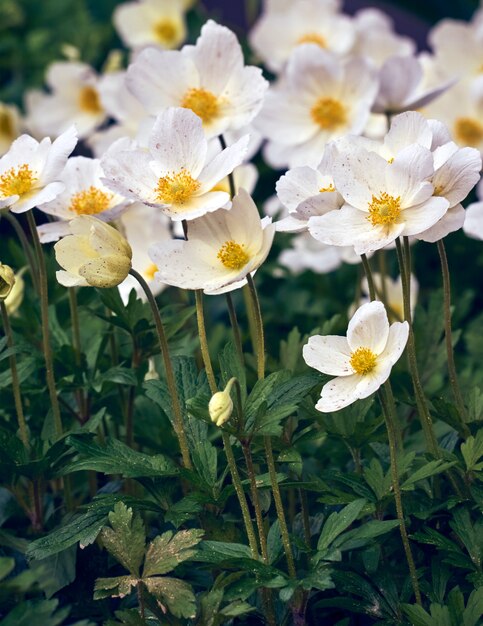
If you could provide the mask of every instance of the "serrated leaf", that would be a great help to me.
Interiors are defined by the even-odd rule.
[[[193,549],[201,540],[205,531],[195,529],[191,530],[185,530],[174,534],[172,531],[168,531],[157,537],[150,543],[146,552],[145,562],[143,572],[143,578],[152,576],[165,574],[173,570],[178,564],[191,558],[197,551]]]
[[[320,551],[326,550],[336,538],[339,535],[355,521],[367,501],[361,498],[350,503],[339,512],[332,513],[327,519],[323,527],[318,541],[317,550]]]
[[[483,455],[483,429],[480,429],[477,433],[475,437],[469,436],[465,442],[461,444],[461,452],[464,459],[468,471],[475,471],[483,469],[483,464],[478,462]]]
[[[128,576],[118,576],[120,577],[100,578],[96,579],[94,589],[94,598],[95,600],[111,597],[123,597],[130,594],[133,587],[136,587],[139,581],[138,577]]]
[[[145,544],[145,531],[143,522],[141,518],[138,514],[133,513],[132,508],[128,508],[122,501],[115,505],[114,510],[109,513],[109,520],[111,528],[105,526],[101,532],[101,539],[104,546],[118,562],[122,564],[133,576],[138,577],[141,564],[144,558]]]
[[[196,600],[190,585],[184,581],[178,579],[167,577],[158,578],[154,577],[152,578],[144,579],[143,583],[151,594],[162,604],[166,606],[175,617],[184,618],[191,618],[195,616],[196,612]]]

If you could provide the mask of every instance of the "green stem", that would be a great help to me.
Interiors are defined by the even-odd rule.
[[[203,304],[203,292],[200,290],[196,290],[195,293],[198,330],[202,357],[207,377],[212,394],[216,393],[217,389],[217,385],[209,351],[205,322]]]
[[[225,294],[229,313],[230,321],[232,327],[234,339],[235,346],[239,357],[242,364],[244,363],[244,359],[242,343],[241,334],[237,318],[236,312],[231,295],[229,292]]]
[[[397,461],[397,446],[395,416],[393,412],[388,406],[386,402],[381,402],[385,419],[389,444],[392,484],[395,500],[397,516],[399,523],[401,537],[408,565],[411,581],[417,604],[422,604],[416,569],[406,528],[400,488]]]
[[[21,440],[26,450],[30,451],[30,443],[28,433],[22,402],[20,388],[20,384],[18,376],[17,361],[15,353],[12,353],[9,358],[10,367],[12,378],[12,386],[15,406],[20,435]],[[13,335],[6,306],[3,300],[0,300],[0,305],[2,320],[8,348],[12,350],[14,347]]]
[[[264,443],[271,484],[277,515],[279,520],[281,535],[289,573],[291,578],[296,578],[296,571],[285,514],[279,485],[277,479],[276,470],[271,440],[270,436],[264,436]],[[247,279],[253,307],[255,315],[255,322],[257,333],[257,362],[258,376],[259,380],[263,380],[265,373],[265,358],[264,335],[263,322],[258,294],[252,276],[248,274]]]
[[[396,241],[396,247],[401,276],[403,296],[404,312],[404,317],[409,326],[409,333],[407,347],[408,360],[418,412],[422,426],[428,451],[436,458],[440,458],[437,441],[433,430],[433,426],[419,374],[416,355],[415,341],[411,315],[410,284],[409,284],[411,269],[407,264],[410,259],[408,250],[403,251],[399,237]]]
[[[231,199],[232,198],[236,195],[236,189],[233,172],[231,172],[228,176],[230,192]],[[226,149],[227,145],[223,135],[219,135],[219,139],[222,150]]]
[[[53,359],[50,341],[49,319],[48,306],[48,286],[46,266],[41,244],[39,239],[34,216],[32,211],[27,211],[27,218],[32,238],[37,259],[40,283],[40,299],[43,347],[44,356],[46,368],[46,379],[54,421],[56,436],[60,438],[63,432],[63,428],[59,403],[56,388],[54,374]]]
[[[167,383],[173,406],[175,431],[178,439],[182,456],[184,466],[189,469],[192,467],[186,433],[184,427],[183,416],[170,355],[168,342],[164,328],[156,301],[148,285],[142,276],[136,270],[131,269],[130,274],[137,280],[144,292],[151,309],[157,333],[165,369]]]
[[[255,514],[263,562],[267,564],[269,563],[269,559],[267,541],[263,522],[263,518],[256,480],[256,475],[253,462],[250,443],[246,441],[241,442],[247,468],[250,484],[252,502],[255,510]]]
[[[368,282],[368,287],[370,300],[376,300],[376,291],[374,282],[371,269],[366,255],[362,253],[361,259],[366,277]]]
[[[82,357],[80,331],[76,287],[68,288],[70,313],[71,317],[74,353],[76,366],[80,373],[82,362]],[[78,408],[82,423],[86,422],[88,417],[86,414],[86,404],[82,387],[76,391],[76,396]]]
[[[443,281],[444,301],[445,340],[446,344],[448,370],[450,383],[455,401],[459,414],[463,433],[466,438],[471,434],[466,423],[467,413],[462,394],[458,382],[454,358],[451,322],[451,294],[450,275],[445,247],[442,238],[437,243],[441,264]]]

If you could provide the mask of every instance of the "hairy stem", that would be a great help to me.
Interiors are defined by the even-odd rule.
[[[183,416],[170,355],[167,338],[156,301],[148,285],[142,276],[135,270],[131,268],[130,273],[139,283],[145,294],[151,309],[157,333],[165,369],[167,383],[173,406],[175,431],[178,439],[182,456],[184,466],[189,469],[192,467],[186,433],[184,427]]]
[[[237,318],[236,312],[231,295],[229,292],[225,294],[229,313],[230,321],[232,328],[236,350],[242,364],[244,363],[243,349],[240,329]]]

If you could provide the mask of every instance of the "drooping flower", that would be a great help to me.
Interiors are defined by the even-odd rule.
[[[175,221],[190,220],[229,204],[230,196],[226,191],[212,191],[243,159],[249,137],[244,137],[218,154],[211,161],[207,159],[207,142],[200,118],[190,110],[179,108],[166,109],[157,119],[150,134],[148,149],[140,148],[122,140],[116,142],[101,161],[108,187],[130,199],[158,207]]]
[[[76,61],[63,61],[54,63],[47,69],[46,82],[52,93],[47,94],[36,92],[34,98],[27,99],[27,112],[26,125],[35,136],[47,136],[57,137],[74,123],[80,138],[88,136],[92,131],[103,123],[107,116],[98,91],[98,76],[90,66]]]
[[[153,262],[158,268],[155,278],[167,284],[187,289],[203,289],[206,294],[219,294],[238,288],[245,284],[247,273],[254,273],[267,257],[274,237],[275,227],[269,218],[260,219],[256,205],[246,191],[241,189],[234,198],[231,210],[221,210],[208,214],[189,223],[187,241],[177,240],[152,246],[149,253]]]
[[[15,275],[13,270],[10,266],[0,263],[0,300],[4,301],[10,294],[15,284]]]
[[[21,213],[33,208],[38,205],[52,200],[64,190],[64,185],[60,180],[61,173],[66,163],[68,157],[77,143],[77,135],[75,129],[71,127],[61,135],[52,143],[49,137],[44,138],[40,143],[28,135],[23,135],[14,141],[10,149],[0,160],[0,208],[8,207],[13,213]]]
[[[374,301],[359,307],[349,323],[346,337],[329,335],[325,336],[318,335],[311,337],[303,349],[303,356],[306,363],[321,372],[335,377],[323,387],[316,409],[322,412],[337,411],[360,399],[366,398],[376,391],[389,377],[393,366],[399,359],[407,343],[409,328],[408,322],[396,322],[390,325],[384,305],[380,302]]]
[[[122,235],[114,228],[92,216],[83,215],[74,219],[70,223],[71,234],[65,237],[56,243],[54,247],[57,262],[64,269],[56,272],[58,282],[66,287],[81,286],[91,286],[105,288],[117,286],[125,279],[131,268],[132,251],[129,245]]]
[[[185,16],[186,0],[141,0],[136,2],[126,2],[116,7],[113,16],[114,25],[125,45],[135,49],[149,45],[153,45],[165,49],[175,49],[185,41],[187,33]]]
[[[297,47],[309,43],[314,44],[339,56],[346,56],[355,42],[355,29],[350,18],[339,13],[334,5],[323,0],[303,0],[298,2],[289,4],[284,10],[272,10],[264,11],[250,33],[249,40],[252,47],[267,67],[274,72],[279,72]]]
[[[101,180],[103,173],[99,160],[80,156],[70,158],[59,178],[66,188],[54,199],[37,207],[43,212],[56,217],[58,221],[47,223],[38,227],[40,238],[43,243],[54,241],[69,233],[69,220],[81,215],[92,215],[106,222],[112,221],[125,209],[129,201],[105,187]]]
[[[15,282],[9,294],[4,301],[5,306],[9,315],[15,315],[19,309],[23,301],[25,289],[25,282],[23,278],[26,268],[22,268],[20,271],[15,273]]]
[[[265,160],[275,167],[307,165],[315,167],[319,164],[325,145],[330,141],[347,133],[358,134],[362,132],[367,121],[377,90],[377,80],[374,72],[363,59],[340,60],[319,47],[312,45],[304,45],[295,50],[288,63],[282,79],[268,92],[261,112],[255,121],[255,125],[269,141],[264,152]]]
[[[127,86],[151,115],[158,115],[169,107],[183,107],[191,110],[201,118],[206,133],[210,136],[220,135],[228,130],[240,128],[250,123],[260,110],[268,83],[262,76],[261,70],[252,66],[245,66],[241,46],[232,31],[209,20],[203,27],[195,46],[184,46],[181,51],[160,51],[153,48],[144,50],[128,69]]]
[[[20,114],[17,107],[13,105],[2,103],[0,101],[0,156],[6,153],[10,148],[13,141],[20,135],[21,119]]]

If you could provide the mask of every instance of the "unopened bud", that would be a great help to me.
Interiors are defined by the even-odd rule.
[[[232,378],[227,384],[224,390],[214,394],[210,400],[208,407],[211,420],[216,426],[220,427],[230,419],[234,406],[230,395],[231,389],[236,379]]]
[[[156,370],[155,363],[153,358],[149,358],[148,361],[148,370],[144,378],[144,381],[154,380],[158,380],[159,379],[159,375]]]
[[[0,263],[0,300],[4,300],[8,297],[12,290],[15,284],[15,276],[13,270],[8,265],[4,265]]]

